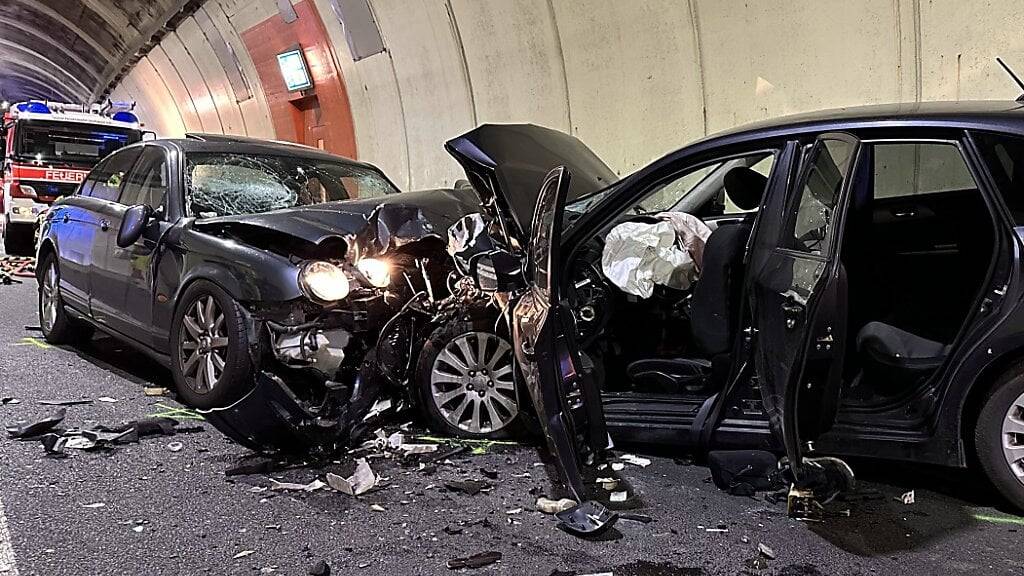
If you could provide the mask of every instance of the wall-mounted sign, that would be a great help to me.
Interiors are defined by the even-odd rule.
[[[303,90],[312,87],[312,83],[307,65],[301,48],[296,48],[276,55],[282,76],[289,91]]]

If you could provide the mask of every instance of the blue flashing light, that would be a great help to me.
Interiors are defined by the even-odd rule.
[[[31,101],[18,104],[16,109],[20,112],[23,112],[41,114],[50,114],[51,110],[43,102]]]
[[[138,123],[138,117],[133,113],[125,111],[120,111],[113,114],[112,119],[115,121],[130,123]]]

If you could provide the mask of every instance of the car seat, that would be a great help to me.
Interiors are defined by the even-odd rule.
[[[856,344],[861,363],[861,380],[882,394],[901,391],[914,384],[930,374],[943,363],[950,350],[950,346],[911,333],[883,322],[873,321],[865,325],[858,333]]]
[[[750,213],[737,223],[721,225],[711,233],[705,246],[700,277],[694,289],[690,310],[692,342],[702,356],[698,358],[643,359],[632,362],[627,368],[627,374],[633,384],[647,384],[656,389],[695,392],[724,381],[730,368],[729,353],[738,328],[743,286],[745,249],[752,230],[755,213]],[[740,166],[727,171],[723,181],[726,192],[735,205],[742,210],[752,210],[759,207],[767,184],[767,178],[750,168]]]

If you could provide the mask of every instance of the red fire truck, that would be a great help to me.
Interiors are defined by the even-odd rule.
[[[31,254],[33,250],[33,236],[37,220],[58,197],[73,193],[93,166],[106,155],[124,146],[141,140],[143,132],[131,105],[110,103],[89,106],[41,101],[30,101],[12,104],[3,116],[2,134],[5,144],[2,151],[2,194],[0,198],[0,209],[4,247],[7,254]]]

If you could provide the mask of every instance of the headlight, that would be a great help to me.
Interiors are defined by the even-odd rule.
[[[391,281],[390,270],[391,266],[387,261],[373,258],[363,258],[356,263],[356,267],[373,286],[380,288],[384,288],[390,285]]]
[[[301,270],[299,276],[300,288],[312,299],[322,302],[333,302],[345,298],[350,292],[349,280],[344,272],[340,267],[325,261],[315,261],[306,264]]]

